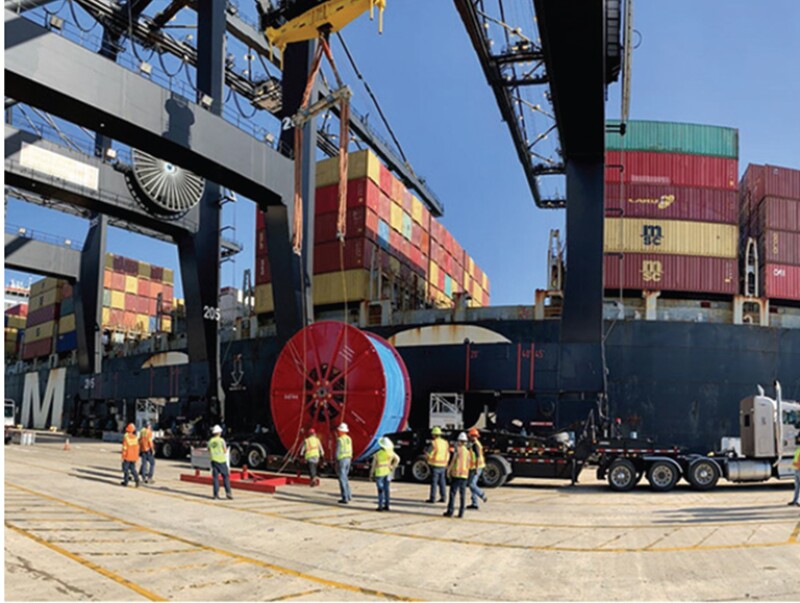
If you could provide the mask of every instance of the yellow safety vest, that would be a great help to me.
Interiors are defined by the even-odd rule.
[[[149,451],[153,449],[153,434],[152,429],[146,427],[141,429],[139,435],[141,452],[145,452]]]
[[[320,457],[321,444],[319,440],[316,436],[309,436],[305,441],[305,451],[304,456],[306,460],[315,457]]]
[[[472,460],[471,469],[481,469],[485,468],[485,460],[484,456],[483,447],[479,440],[475,440],[473,444],[472,451]]]
[[[389,475],[391,472],[391,468],[392,454],[384,449],[381,449],[375,453],[376,463],[375,471],[374,473],[375,477],[381,477]]]
[[[225,442],[221,436],[213,436],[208,442],[208,448],[211,462],[223,463],[227,462]]]
[[[352,458],[352,442],[351,438],[347,435],[343,435],[337,438],[338,445],[338,449],[337,460],[341,460],[347,458]]]
[[[795,452],[793,459],[793,466],[795,469],[800,471],[800,447],[798,447]]]
[[[432,441],[433,448],[430,454],[427,455],[428,464],[433,467],[446,467],[448,463],[449,444],[442,438],[438,437]]]
[[[461,445],[456,447],[450,467],[450,477],[468,479],[471,462],[471,453],[465,445]]]

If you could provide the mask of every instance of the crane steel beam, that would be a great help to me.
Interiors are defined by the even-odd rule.
[[[5,233],[5,268],[49,277],[62,278],[75,282],[79,276],[80,262],[80,251],[49,243],[40,241],[20,235]]]
[[[43,109],[79,125],[92,129],[199,174],[264,205],[281,205],[293,195],[292,161],[199,105],[169,91],[9,11],[5,11],[5,61],[6,95]],[[58,60],[34,60],[30,57],[58,57]]]

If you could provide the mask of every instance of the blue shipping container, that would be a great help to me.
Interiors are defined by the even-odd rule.
[[[61,302],[60,313],[61,317],[74,313],[74,297],[70,297],[65,299]]]
[[[56,347],[56,352],[60,353],[65,352],[76,349],[77,345],[77,331],[72,331],[67,333],[59,335],[57,340]]]
[[[445,287],[444,291],[445,293],[448,297],[452,297],[452,279],[449,275],[445,275]]]
[[[378,229],[378,235],[379,243],[383,248],[388,248],[390,236],[390,228],[388,223],[382,220],[379,220]]]

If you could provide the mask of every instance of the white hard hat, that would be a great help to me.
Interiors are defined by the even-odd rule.
[[[348,433],[349,431],[348,425],[347,424],[343,422],[338,426],[337,430],[344,433]]]
[[[462,441],[464,442],[468,441],[468,438],[466,433],[465,432],[461,432],[458,436],[458,441]]]
[[[222,429],[220,425],[214,425],[212,429],[212,433],[215,434],[221,434],[223,430]]]
[[[393,444],[392,442],[389,438],[384,436],[384,437],[380,438],[379,442],[378,442],[380,447],[384,449],[389,451],[393,450]]]

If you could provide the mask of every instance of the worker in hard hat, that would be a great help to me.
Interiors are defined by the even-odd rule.
[[[315,429],[311,428],[308,432],[309,436],[305,439],[301,449],[301,453],[304,457],[309,467],[309,471],[311,480],[310,486],[314,487],[319,485],[320,481],[317,475],[319,462],[324,453],[321,442],[317,436]]]
[[[342,504],[348,504],[352,498],[349,483],[349,473],[352,460],[352,441],[349,435],[349,426],[345,423],[341,423],[337,429],[338,434],[337,441],[336,455],[337,463],[337,471],[340,488],[341,499],[338,502]]]
[[[129,474],[135,481],[136,488],[140,486],[140,482],[139,477],[136,471],[136,464],[139,460],[140,456],[138,439],[135,432],[135,424],[131,423],[126,426],[126,431],[123,436],[122,449],[122,458],[123,480],[120,485],[127,486],[129,481]]]
[[[436,425],[431,431],[433,438],[432,442],[426,451],[426,459],[431,470],[432,478],[429,498],[425,501],[431,503],[435,503],[437,485],[439,490],[439,502],[445,502],[446,483],[446,479],[445,475],[449,458],[449,446],[447,441],[441,437],[441,429]]]
[[[401,460],[394,450],[393,444],[389,438],[385,436],[379,439],[379,450],[373,455],[370,474],[370,478],[376,481],[378,496],[378,506],[376,511],[389,511],[390,495],[390,483],[395,469]]]
[[[794,454],[792,466],[794,470],[794,489],[793,500],[788,504],[791,506],[800,506],[800,435],[797,435],[796,442],[797,447]]]
[[[482,474],[485,467],[485,458],[482,444],[479,438],[479,432],[477,428],[471,428],[468,433],[471,450],[471,464],[468,482],[468,487],[471,493],[471,504],[466,508],[475,510],[479,509],[478,503],[478,499],[482,499],[484,503],[488,500],[482,489],[478,486],[478,482]]]
[[[460,503],[458,517],[463,517],[465,506],[465,492],[467,480],[469,476],[471,461],[471,453],[467,445],[468,439],[466,433],[462,432],[458,436],[456,449],[454,451],[447,470],[447,474],[451,479],[451,485],[447,511],[442,515],[449,517],[453,517],[456,492],[460,497]]]
[[[139,443],[141,456],[140,475],[144,483],[153,483],[154,467],[154,436],[152,428],[152,423],[148,420],[139,433]]]
[[[221,436],[223,430],[219,424],[212,427],[212,437],[207,444],[211,463],[213,490],[213,499],[219,499],[219,477],[222,477],[227,499],[233,499],[231,491],[228,462],[228,449],[225,441]]]

